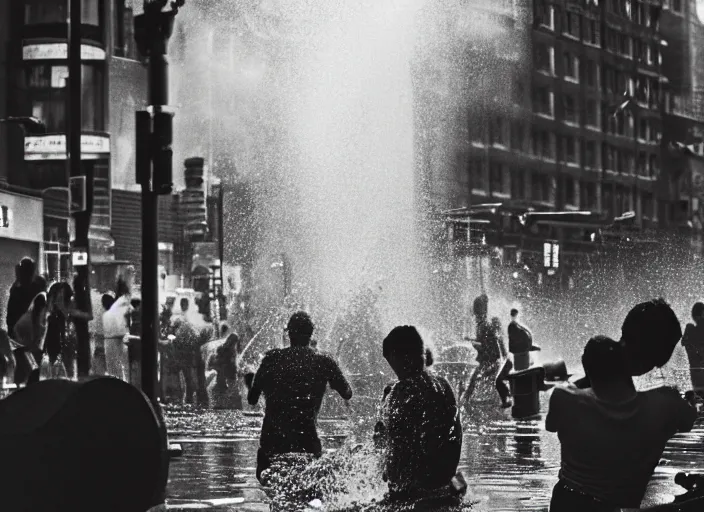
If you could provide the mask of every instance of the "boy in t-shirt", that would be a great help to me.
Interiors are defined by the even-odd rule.
[[[415,328],[411,326],[400,326],[393,329],[383,342],[383,355],[399,379],[384,391],[383,418],[375,427],[375,439],[384,452],[384,478],[389,484],[389,499],[393,501],[412,501],[438,498],[452,500],[457,498],[464,490],[452,484],[459,461],[462,442],[462,428],[458,409],[453,391],[446,379],[428,373],[427,366],[432,365],[432,354],[425,349],[423,340]]]
[[[688,432],[696,419],[696,410],[672,388],[662,387],[638,393],[633,383],[628,353],[624,345],[604,336],[597,336],[588,341],[582,357],[583,366],[591,386],[584,389],[573,387],[556,387],[552,393],[546,422],[546,430],[557,433],[561,444],[561,468],[558,482],[553,491],[550,512],[615,512],[621,507],[639,507],[650,479],[668,440],[679,432]]]

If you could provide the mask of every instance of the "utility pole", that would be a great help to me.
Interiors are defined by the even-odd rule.
[[[68,56],[69,61],[68,94],[68,121],[67,138],[68,160],[67,185],[70,189],[71,180],[84,176],[85,187],[81,192],[84,196],[84,208],[71,212],[73,200],[69,199],[69,211],[74,215],[75,237],[72,253],[82,253],[79,259],[81,263],[76,265],[77,274],[73,284],[77,309],[91,315],[90,285],[89,280],[90,271],[89,232],[93,203],[93,165],[82,166],[81,153],[82,113],[82,87],[81,83],[82,73],[81,50],[81,0],[70,0],[69,11]],[[90,338],[87,318],[73,318],[77,336],[77,369],[79,378],[89,377],[91,363]]]
[[[158,382],[157,363],[159,335],[158,217],[158,196],[172,192],[172,165],[173,113],[169,107],[167,46],[173,31],[175,17],[185,0],[172,1],[170,10],[164,11],[168,0],[144,0],[144,13],[135,17],[135,37],[140,54],[148,58],[149,110],[136,112],[136,180],[142,189],[142,307],[141,362],[142,390],[158,411]]]

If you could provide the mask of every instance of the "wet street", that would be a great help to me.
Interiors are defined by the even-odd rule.
[[[268,510],[267,498],[254,477],[260,418],[227,411],[208,411],[201,414],[190,412],[168,413],[172,441],[183,444],[183,457],[172,463],[167,502],[171,510],[253,511]],[[459,468],[467,478],[472,500],[480,502],[472,509],[500,512],[547,511],[552,487],[556,483],[559,466],[559,445],[556,435],[545,431],[544,420],[514,422],[508,413],[487,405],[475,407],[464,419],[465,429],[463,455]],[[704,422],[700,419],[691,433],[678,436],[670,442],[650,484],[644,505],[665,503],[684,491],[673,483],[677,471],[696,471],[704,466]],[[341,446],[351,431],[358,442],[363,442],[364,427],[352,429],[346,420],[322,420],[320,428],[324,446],[331,449]],[[342,475],[342,478],[358,480],[355,498],[363,502],[370,494],[378,492],[379,486],[371,485],[364,476]]]

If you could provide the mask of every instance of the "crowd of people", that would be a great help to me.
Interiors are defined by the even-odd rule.
[[[561,466],[550,504],[550,512],[615,512],[625,508],[638,508],[667,441],[679,432],[689,432],[697,418],[696,393],[683,397],[678,390],[667,386],[637,392],[633,379],[665,366],[681,339],[696,366],[704,340],[700,334],[704,304],[698,303],[693,310],[693,323],[687,326],[684,336],[674,311],[663,299],[656,299],[634,306],[624,321],[619,342],[598,334],[587,341],[581,360],[586,377],[552,387],[545,426],[548,431],[557,433],[561,446]],[[411,502],[430,498],[459,503],[466,488],[457,470],[462,446],[461,408],[448,381],[430,371],[434,357],[415,327],[406,325],[393,328],[380,345],[381,353],[398,378],[383,390],[380,416],[372,435],[383,462],[383,478],[388,484],[387,500],[396,503]],[[294,455],[313,461],[323,452],[315,424],[327,385],[349,403],[354,392],[334,359],[311,346],[314,325],[308,314],[299,311],[290,318],[287,329],[291,347],[268,351],[255,374],[246,375],[249,404],[256,405],[263,394],[266,403],[256,470],[257,478],[265,485],[269,484],[272,471]],[[506,378],[512,367],[524,368],[534,346],[530,330],[518,322],[518,310],[512,310],[508,329],[509,351],[503,346],[499,321],[487,319],[488,300],[484,295],[476,301],[478,367],[465,393],[470,396],[479,379],[494,380],[503,406],[511,403]],[[701,367],[691,370],[695,390],[700,389]]]
[[[697,416],[696,404],[704,388],[704,304],[696,303],[683,335],[679,319],[664,299],[656,299],[633,306],[622,324],[620,341],[597,335],[587,341],[582,357],[584,378],[553,387],[544,427],[557,435],[561,445],[561,466],[550,506],[551,512],[614,512],[624,507],[639,508],[649,481],[669,439],[692,428]],[[383,461],[382,477],[388,484],[388,501],[407,502],[429,499],[459,502],[467,487],[457,469],[462,447],[462,406],[469,407],[469,400],[480,380],[494,381],[503,408],[511,405],[510,387],[506,384],[511,370],[521,371],[530,365],[530,352],[538,349],[528,328],[518,321],[519,310],[511,309],[506,348],[499,318],[489,318],[488,297],[481,295],[475,302],[477,367],[459,400],[448,381],[432,372],[433,354],[414,326],[396,326],[380,343],[380,354],[396,375],[396,380],[380,391],[381,411],[372,436]],[[104,368],[94,366],[91,371],[130,381],[129,345],[139,334],[139,299],[132,295],[132,273],[119,278],[115,292],[101,296],[102,311],[93,316],[77,307],[72,287],[66,282],[49,283],[37,274],[34,262],[27,257],[18,264],[7,307],[7,331],[0,331],[0,363],[5,371],[12,365],[15,384],[26,385],[43,378],[76,378],[76,324],[92,321],[92,351],[95,361],[104,360]],[[272,349],[265,354],[256,372],[244,375],[248,404],[255,406],[263,395],[265,406],[256,471],[257,478],[266,486],[274,469],[293,456],[311,461],[322,456],[323,447],[317,431],[317,420],[328,385],[350,405],[354,392],[335,358],[319,350],[312,337],[316,326],[306,312],[292,314],[285,329],[290,341],[289,347]],[[172,372],[184,376],[186,401],[208,400],[238,384],[237,358],[242,349],[238,335],[206,321],[184,297],[175,313],[172,302],[166,305],[161,319],[161,333],[169,350],[162,351]],[[680,340],[690,359],[693,390],[684,398],[677,389],[666,387],[638,391],[633,380],[667,364]]]
[[[27,256],[16,267],[16,279],[9,292],[6,315],[7,330],[0,329],[0,375],[20,387],[47,378],[78,379],[77,358],[78,347],[77,328],[87,322],[90,339],[90,375],[109,375],[127,382],[139,383],[139,375],[134,366],[135,354],[130,355],[130,346],[137,346],[140,334],[140,297],[133,293],[135,271],[129,267],[118,277],[114,291],[93,297],[92,312],[83,311],[77,305],[73,287],[67,282],[49,283],[45,277],[38,275],[35,262]],[[232,332],[225,342],[209,348],[208,343],[219,337],[225,338],[226,325],[218,325],[196,309],[189,298],[182,298],[177,309],[172,301],[164,305],[160,320],[162,376],[171,375],[172,389],[164,390],[164,395],[170,393],[176,400],[207,405],[213,392],[222,397],[235,380],[237,351],[240,347],[239,338]]]

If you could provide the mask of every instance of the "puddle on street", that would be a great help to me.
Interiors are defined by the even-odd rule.
[[[544,431],[544,420],[516,421],[511,419],[509,413],[490,406],[483,406],[464,416],[465,432],[462,457],[459,468],[464,473],[473,497],[481,501],[472,510],[498,512],[547,511],[552,488],[557,480],[560,457],[557,435]],[[196,427],[170,420],[171,440],[182,444],[183,456],[171,463],[167,502],[170,510],[251,511],[268,510],[267,497],[255,477],[256,454],[261,418],[224,411],[208,411],[206,422],[216,427],[210,428],[202,422]],[[648,489],[644,505],[670,502],[674,496],[684,491],[674,483],[674,475],[679,471],[695,471],[704,466],[704,450],[702,446],[704,423],[700,420],[691,433],[679,435],[669,443]],[[350,431],[350,424],[343,420],[320,422],[320,433],[324,447],[333,450],[341,446]],[[357,433],[357,441],[363,441],[362,434]]]

